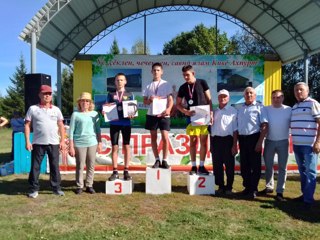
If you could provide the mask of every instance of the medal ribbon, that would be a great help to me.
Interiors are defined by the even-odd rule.
[[[156,87],[154,84],[155,89],[154,90],[156,97],[157,95],[157,94],[160,82],[161,82],[161,79],[160,79]]]
[[[195,87],[195,83],[197,82],[194,82],[192,89],[191,91],[190,89],[190,85],[188,84],[189,95],[191,100],[192,100],[193,96],[194,89]]]
[[[118,93],[119,93],[117,90],[116,93],[119,103],[123,102],[122,101],[123,96],[125,91],[121,91],[123,92],[120,94],[120,97]]]

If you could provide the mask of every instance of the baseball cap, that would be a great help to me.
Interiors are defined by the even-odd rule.
[[[229,92],[227,90],[223,89],[218,92],[218,96],[223,94],[224,95],[229,96]]]
[[[43,93],[48,92],[52,93],[52,88],[48,85],[41,85],[40,90],[39,92]]]

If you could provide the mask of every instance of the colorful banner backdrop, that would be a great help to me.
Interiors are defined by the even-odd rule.
[[[130,147],[131,145],[131,154],[130,169],[135,170],[145,170],[145,166],[152,166],[155,160],[152,151],[150,134],[132,133]],[[169,152],[168,163],[173,166],[173,171],[188,171],[191,165],[189,153],[190,149],[189,138],[187,135],[181,133],[177,134],[169,133]],[[111,148],[110,135],[103,132],[102,137],[102,151],[96,154],[96,171],[111,171],[112,169]],[[74,171],[76,162],[74,158],[64,153],[60,162],[60,169],[64,171]],[[291,136],[289,139],[289,148],[288,171],[290,172],[299,170],[294,157]],[[119,148],[119,155],[118,162],[120,169],[124,164],[124,160],[122,150],[122,143],[120,137]],[[206,154],[205,165],[211,170],[212,168],[212,163],[210,150]],[[235,169],[238,173],[240,170],[240,154],[238,153],[235,158]],[[159,133],[158,138],[158,148],[161,157],[163,146]],[[197,154],[197,161],[199,165],[199,147],[198,145]],[[277,155],[275,155],[275,170],[277,170]],[[262,163],[262,170],[264,170],[264,160]],[[317,168],[320,169],[320,163]]]
[[[230,104],[236,104],[244,102],[243,91],[246,87],[251,86],[255,88],[257,93],[257,100],[263,102],[264,100],[264,61],[262,57],[250,55],[203,55],[199,56],[189,55],[178,56],[162,55],[151,56],[141,55],[92,55],[92,91],[97,111],[101,109],[102,104],[105,103],[107,92],[115,90],[114,78],[117,73],[121,72],[125,74],[127,78],[127,82],[126,89],[134,93],[135,98],[138,102],[139,116],[132,121],[134,127],[144,127],[147,108],[143,103],[142,93],[144,88],[152,81],[151,67],[153,63],[158,62],[162,63],[164,70],[163,79],[171,83],[172,87],[173,95],[176,96],[178,89],[185,81],[182,76],[182,67],[189,64],[193,66],[196,74],[196,78],[207,80],[211,93],[214,106],[217,106],[217,92],[222,89],[227,89],[230,93]],[[185,127],[185,118],[175,111],[172,116],[171,127]]]

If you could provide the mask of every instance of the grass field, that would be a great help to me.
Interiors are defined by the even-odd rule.
[[[11,161],[11,138],[12,130],[9,128],[2,128],[4,129],[0,129],[0,164],[3,163]]]
[[[273,197],[259,197],[253,201],[243,199],[238,193],[231,197],[223,196],[189,196],[187,190],[187,173],[172,173],[172,194],[166,195],[145,195],[145,174],[133,174],[135,186],[133,194],[124,196],[113,196],[105,194],[105,181],[109,174],[96,174],[94,186],[97,192],[94,196],[86,193],[79,195],[74,194],[75,187],[74,174],[62,175],[62,187],[66,194],[64,197],[58,197],[51,194],[48,175],[40,175],[41,190],[37,199],[28,199],[25,194],[28,188],[27,175],[12,175],[0,178],[0,225],[1,239],[309,239],[320,239],[320,194],[318,189],[315,196],[316,202],[312,209],[306,209],[303,204],[292,200],[300,194],[299,175],[289,176],[284,194],[287,199],[287,202],[276,202]],[[234,189],[238,192],[242,190],[241,177],[236,175]],[[11,149],[8,144],[4,150],[1,143],[1,154]],[[259,188],[263,189],[264,180],[261,180]],[[1,135],[2,143],[5,135]]]

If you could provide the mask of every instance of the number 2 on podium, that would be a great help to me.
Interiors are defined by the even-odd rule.
[[[122,193],[122,183],[121,182],[116,182],[115,185],[115,187],[118,187],[116,188],[115,189],[115,193]]]
[[[199,182],[198,187],[201,188],[205,188],[205,184],[206,178],[204,177],[199,177],[198,180]]]

